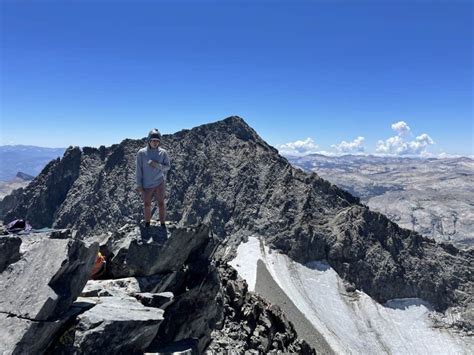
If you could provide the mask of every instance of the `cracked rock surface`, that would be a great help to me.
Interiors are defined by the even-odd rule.
[[[0,302],[0,350],[7,353],[41,352],[46,348],[62,325],[71,317],[70,307],[88,280],[93,263],[97,254],[98,244],[94,243],[87,247],[81,240],[65,239],[51,239],[51,234],[36,234],[34,238],[5,236],[0,236],[0,260],[7,260],[6,265],[0,274],[0,287],[1,291]]]

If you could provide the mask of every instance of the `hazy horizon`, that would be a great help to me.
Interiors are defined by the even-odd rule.
[[[329,158],[335,157],[356,156],[368,157],[387,158],[398,158],[402,159],[404,158],[411,159],[415,158],[420,159],[444,159],[461,158],[465,158],[474,159],[474,155],[449,155],[449,154],[438,156],[429,156],[407,155],[386,154],[370,153],[330,153],[331,152],[295,154],[287,153],[283,151],[279,151],[279,154],[288,157],[292,157],[296,158],[305,157],[313,155],[320,155],[325,156]],[[0,148],[11,147],[15,147],[38,148],[52,150],[65,150],[69,147],[54,147],[38,146],[30,145],[19,144],[15,145],[0,145]],[[77,146],[81,148],[88,147],[98,148],[101,146],[81,145]],[[121,142],[113,143],[118,144]],[[124,138],[123,140],[130,138]],[[111,145],[105,145],[106,147]],[[329,153],[331,154],[323,154],[325,153]]]

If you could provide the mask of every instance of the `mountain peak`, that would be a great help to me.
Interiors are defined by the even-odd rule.
[[[238,116],[229,116],[228,118],[211,123],[202,125],[192,129],[192,131],[196,131],[200,132],[204,130],[216,131],[228,134],[235,135],[236,137],[245,141],[253,141],[266,144],[260,136],[246,123],[244,119]]]
[[[235,115],[231,116],[230,116],[222,120],[228,124],[243,124],[248,126],[244,119],[239,116]]]
[[[25,181],[29,181],[34,179],[34,176],[28,174],[20,171],[17,173],[15,177]]]
[[[221,120],[205,124],[189,129],[185,129],[173,134],[165,135],[165,146],[179,142],[190,147],[195,147],[197,144],[205,142],[206,147],[213,146],[216,150],[226,146],[240,146],[241,142],[259,146],[277,157],[278,151],[263,140],[252,127],[249,126],[244,119],[238,116],[230,116]],[[287,160],[280,156],[279,159]]]

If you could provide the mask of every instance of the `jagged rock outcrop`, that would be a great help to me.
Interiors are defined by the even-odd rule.
[[[168,227],[167,231],[153,226],[146,231],[131,225],[126,225],[105,238],[105,243],[100,246],[113,266],[104,277],[115,277],[121,275],[117,270],[126,270],[129,277],[87,281],[99,247],[98,242],[105,236],[93,236],[83,241],[75,238],[76,234],[68,229],[16,237],[11,235],[0,237],[2,269],[0,276],[0,285],[4,291],[0,300],[0,352],[8,354],[37,353],[65,354],[106,352],[119,353],[153,352],[161,349],[182,347],[182,339],[188,339],[189,350],[202,354],[212,340],[219,343],[213,349],[242,345],[229,343],[225,329],[234,328],[239,320],[246,319],[245,326],[250,343],[241,349],[256,350],[312,351],[306,344],[299,341],[293,329],[279,309],[266,303],[259,297],[247,293],[245,283],[238,282],[236,271],[229,271],[229,266],[215,266],[213,258],[218,242],[205,225],[189,226],[185,228]],[[242,301],[236,301],[236,293],[242,296]],[[82,296],[73,303],[80,291]],[[136,245],[140,245],[140,250],[136,253]]]
[[[315,354],[314,350],[304,341],[298,339],[293,324],[286,319],[280,308],[268,303],[257,294],[248,291],[246,282],[238,278],[236,270],[225,264],[219,266],[219,272],[223,287],[224,299],[224,319],[222,329],[215,329],[212,335],[213,340],[206,350],[213,354],[219,354],[234,351],[241,353],[248,351],[254,351],[258,353],[273,354],[280,353]]]
[[[0,237],[0,260],[5,261],[0,274],[0,287],[2,291],[0,297],[0,352],[5,354],[40,353],[46,349],[53,336],[72,315],[69,307],[77,297],[88,280],[93,263],[97,254],[98,247],[97,243],[87,246],[81,241],[72,239],[66,240],[50,239],[48,234],[38,234],[31,238],[20,238],[12,236],[6,236]]]
[[[58,159],[51,161],[33,181],[32,181],[19,197],[16,193],[16,199],[12,201],[7,200],[8,204],[14,206],[14,210],[7,211],[2,207],[5,222],[16,219],[16,216],[22,216],[23,219],[33,222],[37,226],[51,226],[55,220],[57,209],[64,201],[72,185],[79,175],[82,152],[78,147],[74,148],[70,147],[65,153],[62,159]]]
[[[167,306],[164,320],[153,343],[148,351],[152,352],[163,345],[186,339],[197,339],[196,346],[199,350],[199,354],[203,352],[210,341],[212,330],[219,326],[223,316],[221,284],[217,270],[213,262],[213,255],[219,241],[212,235],[207,227],[199,226],[183,228],[181,233],[172,235],[184,236],[194,230],[196,237],[192,243],[189,238],[177,239],[183,243],[182,245],[175,244],[177,248],[168,250],[169,255],[179,258],[178,254],[182,251],[190,250],[183,244],[194,244],[194,250],[182,264],[180,269],[173,271],[175,267],[174,261],[169,257],[169,264],[172,268],[165,270],[162,281],[150,283],[146,286],[142,280],[142,292],[160,292],[167,291],[174,294],[173,303]],[[198,236],[205,232],[207,233],[207,239]],[[195,243],[201,239],[200,245]]]
[[[22,318],[39,321],[51,319],[67,310],[80,293],[89,278],[89,274],[97,253],[98,245],[94,244],[89,247],[79,240],[65,240],[51,239],[46,235],[35,235],[35,238],[24,238],[21,244],[22,254],[19,260],[9,265],[0,275],[0,287],[2,294],[0,301],[0,312],[13,315]],[[11,238],[7,236],[1,238]]]
[[[473,275],[474,250],[462,251],[449,244],[437,244],[433,240],[399,227],[384,216],[360,206],[352,206],[337,215],[330,224],[334,237],[327,242],[333,244],[327,255],[328,260],[341,276],[352,282],[375,298],[384,302],[392,298],[420,297],[435,305],[441,311],[452,305],[471,304],[474,290]]]
[[[3,355],[16,354],[42,354],[51,342],[55,335],[73,314],[69,313],[64,314],[62,317],[48,321],[38,321],[20,318],[10,315],[4,313],[0,313],[0,350]]]
[[[221,121],[163,136],[162,144],[171,157],[172,167],[168,175],[167,198],[168,216],[180,226],[205,222],[222,242],[216,253],[217,257],[227,261],[233,254],[233,247],[251,235],[258,235],[269,244],[301,262],[324,259],[342,276],[380,302],[396,297],[421,297],[431,302],[437,310],[443,311],[449,307],[467,310],[473,307],[472,252],[459,250],[452,246],[439,244],[414,232],[400,228],[382,215],[371,211],[356,198],[314,174],[308,174],[294,168],[273,148],[264,142],[241,118],[233,116]],[[142,203],[134,188],[136,152],[145,144],[144,140],[125,140],[119,144],[106,148],[70,148],[62,160],[50,164],[29,186],[14,208],[5,215],[9,218],[27,217],[34,227],[50,226],[77,229],[79,238],[116,230],[126,222],[133,223],[142,219]],[[174,340],[178,337],[193,337],[193,330],[180,327],[176,328],[166,317],[159,329],[167,329],[165,339]],[[183,295],[182,286],[193,280],[187,279],[188,271],[180,270],[167,275],[168,285]],[[173,304],[183,308],[192,299],[180,301],[179,295]],[[209,284],[209,295],[204,299],[220,299]],[[201,351],[210,328],[196,335],[205,340],[200,343]],[[51,205],[42,207],[50,194],[55,197]],[[53,186],[59,186],[60,195],[53,193]],[[468,317],[463,324],[472,324]],[[182,323],[187,319],[184,313]],[[202,325],[198,322],[193,327]]]
[[[152,226],[146,230],[137,226],[130,225],[126,225],[112,235],[101,249],[107,260],[107,268],[108,276],[112,278],[120,278],[132,276],[147,276],[160,273],[178,271],[193,252],[202,245],[206,243],[209,236],[209,229],[204,224],[196,228],[178,229],[174,227],[168,227],[167,231],[159,227]]]
[[[94,300],[96,305],[77,316],[75,323],[63,335],[51,353],[58,354],[77,354],[106,352],[111,354],[132,353],[137,353],[144,350],[152,341],[156,335],[160,323],[163,319],[163,310],[144,306],[133,297],[105,297]]]
[[[144,279],[147,279],[148,283],[155,281],[155,287],[162,278],[141,278],[129,277],[131,278],[95,280],[89,280],[83,290],[81,294],[82,297],[134,297],[144,305],[146,306],[164,309],[173,302],[174,296],[172,292],[140,292],[146,283],[140,282]]]
[[[21,256],[20,251],[21,239],[18,237],[4,237],[0,236],[0,273],[4,271],[7,266],[19,260]]]
[[[23,196],[24,188],[20,187],[20,188],[15,189],[8,194],[1,200],[0,201],[0,220],[3,220],[5,216],[5,213],[11,210],[15,210],[20,202],[23,201]]]

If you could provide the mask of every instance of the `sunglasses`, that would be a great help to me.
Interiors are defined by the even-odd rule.
[[[159,139],[151,139],[150,142],[157,143],[161,142],[160,141]]]

